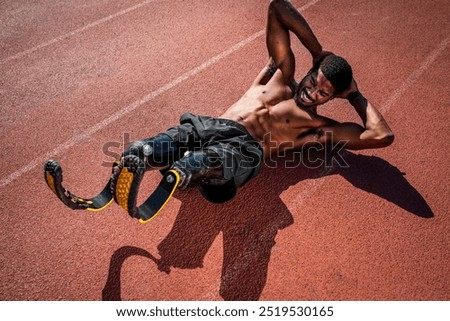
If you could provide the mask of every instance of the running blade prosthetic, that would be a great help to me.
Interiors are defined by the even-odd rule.
[[[102,191],[96,196],[92,198],[82,198],[72,193],[62,186],[63,175],[61,166],[55,160],[48,160],[44,166],[44,177],[48,186],[63,203],[70,208],[75,210],[79,210],[100,211],[107,207],[113,201],[113,195],[111,192],[111,181],[110,179]]]
[[[145,172],[145,167],[141,159],[134,155],[128,155],[122,159],[122,162],[115,168],[111,184],[111,188],[113,191],[115,201],[133,217],[139,219],[139,223],[146,223],[152,219],[160,212],[170,199],[180,182],[180,176],[178,172],[174,170],[170,170],[165,173],[161,181],[153,193],[147,199],[144,203],[139,206],[136,205],[139,186]]]

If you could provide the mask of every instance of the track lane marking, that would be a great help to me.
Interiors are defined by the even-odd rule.
[[[0,188],[5,187],[24,174],[32,170],[36,167],[42,164],[47,160],[65,151],[88,138],[92,135],[99,131],[133,111],[142,105],[163,94],[192,77],[198,74],[212,65],[225,58],[266,33],[264,29],[257,32],[226,50],[203,63],[154,91],[141,98],[98,123],[87,129],[79,135],[70,139],[64,143],[59,145],[54,149],[39,157],[12,173],[0,180]],[[447,48],[450,41],[450,37],[447,37],[426,57],[420,66],[411,73],[385,104],[380,109],[381,113],[386,113],[400,98],[420,77]],[[302,7],[298,10],[303,11],[320,1],[321,0],[313,0]],[[323,173],[325,175],[327,171]]]
[[[391,108],[400,98],[418,79],[431,65],[447,47],[450,41],[450,37],[448,37],[439,44],[425,59],[419,67],[412,72],[394,92],[388,100],[383,105],[379,110],[383,113],[388,112]],[[312,195],[324,184],[325,180],[319,180],[317,179],[328,175],[334,169],[333,166],[329,166],[322,169],[316,179],[305,182],[303,190],[294,199],[301,199],[297,206],[301,207],[304,201],[308,199]],[[229,274],[238,269],[245,268],[248,262],[238,257],[234,266],[228,269],[223,278],[229,277]],[[202,299],[205,300],[215,300],[221,284],[213,287],[208,291],[203,294]],[[268,225],[268,229],[272,228]]]
[[[84,32],[92,28],[107,22],[115,18],[119,17],[142,7],[150,3],[157,1],[164,1],[162,0],[147,0],[138,4],[120,11],[116,13],[100,19],[86,25],[80,28],[55,38],[47,41],[28,49],[13,55],[4,59],[0,61],[0,65],[13,60],[18,59],[33,53],[41,49],[49,46],[53,44],[66,39],[70,37]]]
[[[387,113],[397,102],[401,97],[420,77],[432,64],[439,56],[443,52],[445,51],[450,41],[450,37],[447,37],[425,58],[418,68],[413,71],[394,92],[390,97],[378,110],[383,114]],[[299,199],[300,198],[302,202],[319,189],[323,185],[325,181],[323,180],[315,181],[317,180],[312,180],[307,183],[306,188],[295,198]],[[334,169],[332,165],[328,167],[324,167],[319,174],[318,178],[326,176]],[[300,207],[302,204],[300,202]]]
[[[265,34],[265,29],[262,29],[224,51],[185,73],[177,78],[137,100],[96,124],[88,128],[80,134],[59,145],[54,149],[35,159],[28,164],[24,166],[0,180],[0,188],[4,187],[36,167],[43,164],[47,160],[65,151],[88,138],[92,135],[99,131],[133,111],[142,105],[148,102],[203,71],[209,67],[244,47],[246,45]],[[321,0],[314,0],[307,3],[298,9],[304,11]],[[156,1],[150,0],[146,2]],[[144,5],[141,2],[140,6]]]

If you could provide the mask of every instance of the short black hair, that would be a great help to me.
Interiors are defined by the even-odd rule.
[[[316,70],[320,69],[326,78],[328,79],[335,89],[334,94],[340,94],[348,88],[351,83],[353,76],[352,69],[349,63],[342,57],[332,54],[326,56],[314,65],[313,69]]]

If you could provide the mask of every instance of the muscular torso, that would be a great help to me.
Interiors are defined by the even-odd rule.
[[[260,142],[263,148],[265,156],[267,157],[282,150],[297,148],[310,141],[312,135],[308,135],[314,129],[326,125],[326,119],[318,115],[312,110],[303,109],[298,107],[293,98],[293,91],[283,80],[281,71],[278,69],[266,84],[254,83],[250,89],[220,117],[232,120],[241,124],[247,129],[254,139]]]

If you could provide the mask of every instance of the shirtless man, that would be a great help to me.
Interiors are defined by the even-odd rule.
[[[211,202],[222,203],[234,197],[237,189],[257,174],[265,158],[282,150],[297,148],[310,144],[344,143],[347,149],[381,148],[391,144],[394,136],[383,117],[359,91],[353,78],[351,68],[343,58],[323,50],[307,22],[288,0],[272,0],[269,5],[266,38],[270,61],[257,77],[247,92],[223,114],[218,118],[185,114],[180,118],[180,124],[154,137],[134,142],[123,153],[120,162],[115,167],[109,183],[102,194],[123,199],[121,206],[127,209],[131,216],[139,218],[136,202],[139,185],[146,169],[174,170],[180,178],[179,188],[198,187],[205,198]],[[364,126],[353,123],[340,123],[317,114],[317,107],[335,98],[343,98],[349,101],[361,118]],[[294,81],[295,59],[290,44],[290,31],[294,34],[312,55],[313,67],[298,84]],[[75,209],[88,206],[81,198],[77,205],[65,200],[59,178],[54,174],[57,163],[49,163],[47,172],[58,181],[56,193],[63,202]],[[107,201],[102,201],[100,207]]]
[[[392,132],[382,116],[363,96],[358,90],[356,83],[353,79],[346,79],[344,74],[342,81],[351,81],[344,91],[339,91],[324,75],[321,68],[313,68],[297,85],[293,77],[295,70],[295,58],[290,46],[290,38],[289,31],[293,32],[312,55],[315,64],[331,53],[325,52],[305,20],[288,0],[272,0],[269,6],[267,30],[267,46],[270,58],[268,66],[261,72],[245,95],[220,117],[233,120],[243,125],[256,140],[262,143],[265,156],[278,151],[286,142],[290,142],[289,146],[296,148],[313,141],[324,143],[332,136],[334,141],[346,141],[346,148],[351,149],[380,148],[391,144],[394,137]],[[349,101],[358,113],[364,123],[364,127],[354,123],[344,123],[340,124],[330,119],[317,114],[317,106],[325,103],[334,98],[350,98]],[[315,129],[314,135],[301,135],[307,133],[311,133],[311,129]],[[279,148],[269,148],[275,146]]]

